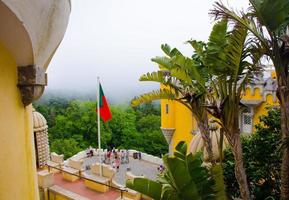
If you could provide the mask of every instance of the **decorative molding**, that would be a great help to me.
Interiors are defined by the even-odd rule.
[[[37,167],[40,168],[44,167],[49,159],[50,153],[49,143],[48,132],[48,128],[46,119],[44,118],[42,114],[38,112],[33,108],[32,117],[33,115],[33,128],[35,143],[36,155],[37,163]]]
[[[19,66],[18,69],[18,84],[17,86],[19,87],[23,104],[26,106],[30,104],[34,101],[41,97],[44,91],[44,89],[47,84],[47,74],[46,74],[44,69],[33,65],[30,65],[26,66]]]
[[[171,140],[175,131],[175,128],[161,128],[163,134],[168,144],[172,143],[171,142]]]

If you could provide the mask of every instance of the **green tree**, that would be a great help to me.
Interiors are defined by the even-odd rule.
[[[140,105],[132,108],[135,110],[136,114],[136,119],[137,121],[141,119],[141,118],[146,116],[149,115],[153,115],[160,116],[161,112],[160,110],[160,106],[156,104],[151,103],[153,102],[148,102],[146,103],[145,103],[141,105]]]
[[[50,140],[63,139],[68,139],[72,138],[76,141],[79,148],[84,149],[90,146],[97,146],[97,128],[95,106],[95,102],[89,102],[71,101],[64,114],[57,115],[55,119],[55,125],[49,129],[49,134]],[[111,131],[107,124],[108,123],[101,123],[102,137],[101,136],[102,147],[106,147],[108,142],[111,138]]]
[[[68,139],[57,139],[52,141],[50,145],[51,149],[55,152],[59,154],[64,154],[64,158],[66,159],[74,155],[82,150],[79,146],[79,143],[75,140],[72,138]]]
[[[49,99],[44,101],[40,101],[35,104],[35,108],[43,114],[45,118],[51,120],[49,127],[49,136],[51,151],[64,154],[66,158],[76,152],[76,150],[83,150],[90,146],[97,147],[97,128],[95,106],[97,105],[92,101],[65,101],[61,98]],[[160,130],[160,113],[158,105],[148,104],[141,107],[134,109],[127,106],[111,106],[111,111],[113,116],[112,120],[105,123],[101,122],[101,140],[102,148],[107,148],[113,146],[117,148],[134,149],[146,152],[158,156],[167,153],[167,145]],[[61,146],[61,141],[66,141],[67,144],[71,144],[73,146],[65,145]]]
[[[43,114],[46,118],[48,126],[51,127],[55,125],[54,123],[55,121],[55,117],[61,114],[64,114],[66,109],[68,106],[69,105],[68,100],[67,100],[63,98],[49,98],[51,99],[36,101],[38,102],[33,103],[33,105],[37,111],[38,111]]]
[[[280,185],[281,181],[279,172],[281,167],[281,158],[280,143],[281,139],[280,126],[280,109],[269,109],[268,115],[260,117],[260,124],[256,125],[256,133],[248,137],[242,138],[242,142],[244,153],[244,159],[248,180],[250,183],[250,190],[255,199],[265,199],[269,197],[274,197],[274,199],[280,199]],[[235,165],[232,151],[230,149],[226,149],[225,154],[225,158],[223,165],[225,179],[228,194],[233,197],[238,197],[240,194],[238,184],[234,175],[234,167]]]
[[[125,109],[118,107],[112,107],[111,109],[113,117],[111,118],[113,119],[108,122],[108,125],[112,133],[112,135],[111,139],[109,143],[111,147],[132,148],[137,148],[139,143],[141,139],[136,129],[136,118],[135,113],[131,108],[129,109]]]
[[[278,83],[277,95],[280,103],[281,111],[281,119],[282,141],[283,144],[288,144],[289,138],[289,75],[288,71],[289,63],[289,33],[288,29],[289,21],[289,0],[278,0],[274,1],[266,0],[249,0],[251,5],[247,13],[237,13],[229,9],[221,3],[216,3],[214,8],[210,13],[217,18],[223,18],[228,19],[237,24],[244,27],[250,31],[253,36],[250,41],[255,45],[257,53],[262,53],[270,58],[274,65],[277,76],[277,85]],[[281,172],[282,176],[282,181],[281,190],[282,192],[281,199],[289,199],[289,145],[284,145],[283,152]]]
[[[171,49],[169,45],[166,44],[161,46],[162,49],[166,56],[153,58],[152,61],[158,64],[161,70],[145,74],[140,77],[139,81],[153,81],[161,84],[164,88],[144,94],[134,98],[131,102],[132,106],[137,106],[144,103],[150,102],[154,100],[167,99],[176,101],[184,105],[189,109],[196,120],[204,141],[205,141],[205,146],[212,164],[215,164],[215,160],[213,159],[212,146],[210,138],[208,119],[208,115],[205,107],[206,93],[206,89],[205,85],[206,79],[201,75],[206,75],[202,71],[206,68],[200,68],[198,61],[194,59],[194,56],[191,58],[183,56],[180,51],[175,48]]]
[[[223,131],[233,152],[236,165],[235,166],[235,175],[239,184],[241,196],[244,199],[250,199],[250,194],[243,162],[242,147],[240,138],[239,121],[240,102],[243,89],[253,76],[253,73],[256,68],[255,58],[250,51],[251,46],[246,46],[247,29],[237,24],[229,30],[227,20],[223,20],[216,23],[210,35],[206,50],[204,52],[201,58],[203,63],[208,67],[208,70],[211,75],[211,79],[210,83],[212,95],[208,96],[208,112],[217,119],[216,121],[221,127],[222,133]]]

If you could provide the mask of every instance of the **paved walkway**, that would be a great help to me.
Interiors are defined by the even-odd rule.
[[[134,160],[131,156],[130,158],[130,162],[127,164],[121,164],[120,167],[119,172],[116,173],[114,180],[118,183],[124,185],[125,185],[125,174],[128,168],[130,168],[131,173],[135,175],[139,176],[143,175],[148,178],[151,179],[155,180],[157,176],[158,173],[157,168],[158,166],[155,164],[141,160],[135,159]],[[84,163],[84,165],[90,165],[99,161],[97,156],[94,156],[90,158],[85,158]]]

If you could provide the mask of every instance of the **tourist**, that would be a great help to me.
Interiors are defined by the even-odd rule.
[[[104,153],[104,163],[107,164],[107,159],[108,161],[107,156],[107,150],[105,150]]]
[[[138,155],[138,159],[141,160],[141,152],[139,150]]]
[[[117,154],[117,156],[120,160],[121,156],[121,153],[119,149],[118,148]]]
[[[120,155],[121,159],[121,164],[124,164],[125,160],[125,155],[123,154],[125,154],[123,150],[121,150],[121,157]]]
[[[86,150],[86,153],[87,157],[92,157],[93,155],[93,150],[91,146]]]
[[[125,154],[126,162],[127,163],[129,163],[129,151],[127,149]]]
[[[118,172],[119,172],[120,160],[121,159],[117,158],[115,160],[115,167],[117,171]]]
[[[93,154],[93,149],[91,149],[90,151],[90,155],[92,158]]]
[[[107,160],[108,164],[111,164],[111,151],[110,149],[107,153]]]

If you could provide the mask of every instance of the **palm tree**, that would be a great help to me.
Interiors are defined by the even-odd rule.
[[[233,152],[235,161],[235,175],[239,185],[242,199],[250,199],[250,195],[248,187],[247,179],[243,162],[242,149],[240,138],[239,119],[240,101],[244,87],[253,76],[253,71],[256,70],[256,58],[251,56],[251,47],[247,46],[246,42],[247,34],[247,30],[238,24],[234,26],[232,30],[229,30],[227,20],[223,20],[215,24],[209,38],[206,51],[203,52],[202,61],[207,68],[211,76],[210,84],[213,92],[208,97],[207,111],[213,116],[219,120],[215,120],[221,127]]]
[[[236,24],[244,27],[249,30],[252,36],[250,41],[257,47],[258,51],[269,57],[272,61],[274,65],[277,77],[278,87],[277,92],[277,96],[279,100],[281,109],[281,122],[282,142],[285,144],[289,137],[289,75],[288,71],[289,59],[289,33],[288,29],[289,19],[289,0],[277,0],[273,1],[267,0],[249,0],[251,5],[247,13],[242,12],[237,13],[223,5],[222,3],[216,3],[214,9],[210,12],[218,19],[223,18],[228,19]],[[281,172],[281,199],[289,199],[289,145],[285,145],[284,145]]]
[[[156,63],[161,67],[161,71],[154,72],[145,74],[140,77],[140,81],[153,81],[162,84],[165,88],[147,93],[134,98],[131,103],[134,106],[154,100],[165,99],[174,100],[186,106],[192,113],[197,122],[200,132],[205,143],[205,147],[210,161],[214,166],[216,162],[213,155],[208,120],[208,116],[205,106],[204,108],[206,97],[205,78],[201,75],[203,68],[199,67],[198,62],[196,59],[186,57],[181,54],[176,48],[172,49],[167,45],[162,45],[162,49],[166,56],[153,58],[152,61]]]

